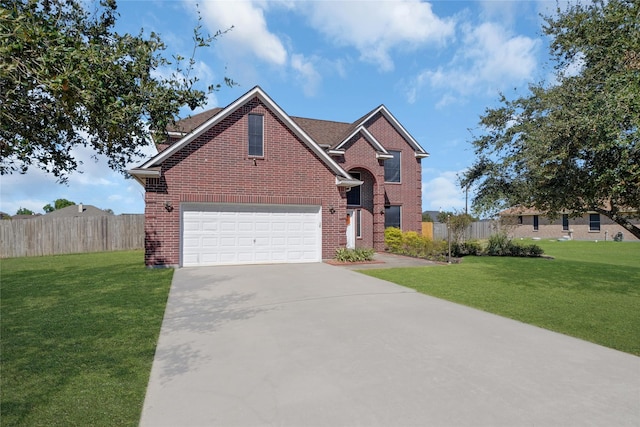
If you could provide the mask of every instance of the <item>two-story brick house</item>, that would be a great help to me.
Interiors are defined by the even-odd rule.
[[[384,229],[388,226],[398,226],[405,230],[421,231],[421,160],[429,155],[383,105],[350,124],[288,116],[260,87],[255,87],[228,106],[204,112],[179,122],[169,131],[170,139],[159,147],[159,153],[138,167],[129,171],[145,188],[145,263],[150,266],[179,266],[295,262],[315,262],[332,258],[339,247],[370,247],[384,251]]]

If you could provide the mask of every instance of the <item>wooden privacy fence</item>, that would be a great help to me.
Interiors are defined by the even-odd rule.
[[[496,233],[499,230],[497,221],[478,221],[470,224],[466,229],[464,235],[465,240],[480,239],[488,239],[491,235]],[[447,239],[447,223],[433,223],[433,231],[432,235],[434,240]]]
[[[35,218],[15,220],[0,220],[0,258],[92,252],[138,249],[144,248],[144,215],[140,214],[118,215],[87,217],[51,218],[39,217]]]

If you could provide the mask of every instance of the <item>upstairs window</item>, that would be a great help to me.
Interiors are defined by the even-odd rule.
[[[400,183],[401,181],[400,165],[401,165],[401,151],[389,151],[389,154],[393,155],[393,159],[386,159],[384,162],[385,182],[396,183]]]
[[[355,187],[351,187],[347,194],[347,205],[357,206],[361,206],[361,186],[357,186]],[[350,172],[350,175],[355,179],[360,180],[360,173],[354,172]]]
[[[600,231],[600,215],[598,214],[590,214],[589,217],[589,231]]]
[[[263,138],[263,116],[255,114],[248,114],[248,155],[256,157],[263,157],[264,153]]]

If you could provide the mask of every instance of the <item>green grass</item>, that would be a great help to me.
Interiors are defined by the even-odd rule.
[[[142,251],[129,251],[72,255],[5,259],[0,261],[1,299],[1,348],[2,364],[0,395],[2,426],[99,426],[138,425],[139,419],[172,276],[173,270],[145,269]]]
[[[622,242],[571,242],[541,241],[537,243],[554,259],[528,258],[465,257],[462,263],[436,267],[409,268],[382,270],[368,270],[363,273],[415,289],[420,292],[542,327],[640,356],[640,243]]]

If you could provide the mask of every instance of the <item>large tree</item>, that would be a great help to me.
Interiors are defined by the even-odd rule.
[[[164,131],[167,125],[176,119],[180,109],[187,104],[193,109],[205,103],[207,92],[221,87],[213,84],[205,92],[194,88],[198,78],[190,74],[194,64],[193,56],[188,59],[175,55],[169,59],[163,56],[165,46],[157,34],[118,34],[114,28],[118,14],[115,0],[102,0],[98,3],[75,0],[0,0],[0,175],[26,171],[33,166],[52,174],[62,181],[80,165],[70,149],[79,146],[89,146],[98,154],[106,155],[110,168],[122,171],[150,140],[151,131]],[[194,29],[194,48],[206,46],[218,36],[202,36],[200,23]],[[169,66],[173,71],[169,73],[164,72]]]
[[[640,229],[628,220],[640,215],[640,5],[637,0],[609,0],[571,6],[546,19],[542,31],[552,39],[550,47],[552,57],[556,62],[554,82],[532,84],[528,94],[512,100],[501,97],[500,107],[488,109],[479,121],[484,134],[474,137],[472,142],[477,156],[475,163],[461,178],[461,186],[476,185],[477,191],[473,201],[476,211],[485,213],[517,205],[537,209],[553,218],[561,212],[571,212],[575,217],[591,210],[605,215],[640,238]]]

